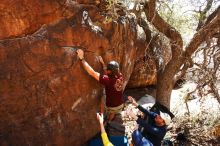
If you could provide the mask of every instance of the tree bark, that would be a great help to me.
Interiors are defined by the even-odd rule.
[[[177,74],[180,70],[182,65],[184,65],[187,60],[191,59],[191,56],[205,40],[212,38],[215,34],[220,32],[220,12],[219,7],[216,12],[212,12],[215,13],[215,17],[212,17],[212,20],[206,20],[210,22],[205,24],[195,35],[189,44],[185,49],[185,51],[183,51],[183,43],[182,38],[178,31],[162,19],[156,11],[155,9],[156,5],[156,0],[150,0],[145,4],[145,8],[144,10],[148,20],[152,25],[167,37],[170,39],[171,48],[172,52],[172,57],[163,70],[157,74],[157,85],[156,100],[165,106],[169,108],[170,108],[170,98],[173,87],[177,79]]]
[[[176,64],[177,61],[180,61],[179,57],[182,53],[183,43],[181,36],[176,30],[175,28],[171,27],[168,23],[163,20],[155,10],[156,5],[156,1],[154,0],[150,0],[149,2],[145,4],[145,13],[149,22],[150,22],[161,32],[167,37],[170,39],[172,53],[172,57],[171,59],[162,71],[157,74],[157,87],[156,100],[168,108],[170,107],[170,96],[173,88],[174,82],[173,78],[177,72],[178,68]]]

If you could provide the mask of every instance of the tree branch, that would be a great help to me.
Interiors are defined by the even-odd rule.
[[[159,15],[155,10],[156,5],[156,1],[154,0],[148,0],[150,1],[145,4],[145,13],[149,22],[150,22],[162,33],[167,37],[169,38],[171,43],[172,57],[168,64],[166,66],[164,72],[168,72],[168,70],[172,77],[173,76],[176,74],[179,68],[179,65],[175,64],[180,60],[180,57],[183,51],[182,49],[183,47],[183,43],[182,38],[178,31],[162,19]]]
[[[205,25],[209,23],[215,16],[216,18],[216,16],[220,10],[220,6],[218,6],[218,7],[213,13],[209,15],[205,23]]]
[[[202,27],[203,27],[205,19],[208,18],[206,16],[208,11],[209,11],[212,5],[213,1],[214,0],[208,0],[206,6],[203,11],[199,11],[200,15],[199,22],[196,30],[198,30]]]
[[[191,56],[204,41],[210,38],[212,38],[213,34],[214,36],[215,34],[220,32],[220,9],[219,9],[217,14],[216,15],[210,22],[210,23],[207,24],[203,27],[195,34],[193,38],[189,44],[186,48],[184,54],[186,58],[184,59],[190,58]]]

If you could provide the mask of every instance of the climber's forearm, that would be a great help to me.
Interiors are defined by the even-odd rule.
[[[102,124],[101,122],[100,125],[101,133],[105,133],[106,132],[104,126],[103,122]]]
[[[101,56],[97,57],[99,58],[99,62],[101,63],[103,70],[107,70],[107,67],[102,57]]]
[[[100,73],[97,72],[93,70],[93,69],[84,59],[81,61],[83,65],[83,68],[87,71],[89,75],[96,79],[98,82],[99,80]]]

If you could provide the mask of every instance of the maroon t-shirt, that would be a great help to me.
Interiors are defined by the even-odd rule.
[[[123,79],[122,74],[116,75],[113,77],[109,77],[108,75],[100,74],[99,81],[99,82],[105,86],[106,98],[106,106],[109,107],[116,107],[122,104],[123,104]]]

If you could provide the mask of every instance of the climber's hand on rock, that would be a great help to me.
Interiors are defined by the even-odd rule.
[[[98,56],[98,59],[100,63],[104,66],[105,64],[102,57],[100,56]]]
[[[80,60],[84,59],[84,51],[82,49],[78,49],[77,52],[77,54]]]

